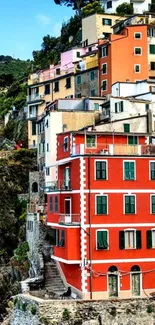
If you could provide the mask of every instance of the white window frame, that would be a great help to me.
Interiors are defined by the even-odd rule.
[[[134,71],[135,73],[140,73],[141,71],[141,65],[139,64],[134,64]],[[136,70],[136,66],[139,66],[139,71],[137,72]]]
[[[102,80],[102,92],[103,92],[107,91],[108,87],[108,80],[106,79],[104,80]],[[106,80],[106,88],[107,89],[103,90],[103,82],[105,82]]]
[[[65,137],[64,138],[64,152],[68,152],[69,147],[68,146],[68,136],[67,136]],[[67,139],[67,149],[65,149],[65,139]]]
[[[136,229],[132,228],[126,228],[128,229],[124,229],[124,244],[125,242],[125,232],[130,232],[130,231],[134,232],[134,247],[126,247],[125,245],[125,249],[128,250],[136,249]]]
[[[106,75],[107,73],[107,65],[108,67],[107,63],[103,63],[102,66],[102,75]],[[106,65],[106,73],[103,73],[103,65]]]
[[[109,214],[109,205],[108,198],[108,194],[96,194],[95,197],[95,216],[99,216],[99,214],[97,214],[97,197],[102,196],[106,196],[107,198],[107,213],[106,214],[102,214],[100,215],[105,216]]]
[[[138,40],[141,39],[142,39],[142,33],[140,32],[135,32],[134,35],[134,39]],[[136,38],[135,35],[138,34],[140,35],[140,38]]]
[[[155,194],[150,194],[150,214],[155,215],[155,213],[152,212],[152,196],[155,196]]]
[[[155,180],[152,180],[151,177],[151,164],[152,162],[155,163],[155,160],[149,160],[149,180],[155,182]]]
[[[107,48],[107,46],[103,46],[105,47],[102,47],[102,58],[105,57],[109,56],[107,55],[103,55],[103,49],[106,48]]]
[[[102,249],[106,251],[109,250],[109,230],[107,229],[97,229],[96,232],[96,251],[100,251],[101,250],[97,249],[97,232],[100,231],[106,231],[107,233],[107,238],[108,248],[106,249]]]
[[[134,215],[138,214],[137,213],[137,205],[136,198],[136,194],[130,194],[132,193],[129,194],[127,193],[123,195],[123,211],[124,213],[122,214],[127,215],[131,215],[131,213],[127,214],[125,212],[125,197],[128,196],[134,196],[135,198],[135,211]]]
[[[97,148],[97,135],[93,134],[91,134],[87,133],[89,134],[85,133],[85,147],[88,149],[92,149],[90,148],[95,149]],[[95,135],[95,146],[91,147],[87,147],[87,135]]]
[[[151,234],[152,236],[154,231],[155,233],[155,228],[152,228],[151,230]],[[155,248],[155,244],[153,247],[153,235],[152,238],[152,246],[153,250]]]
[[[100,181],[108,181],[106,180],[108,180],[108,160],[104,159],[97,159],[95,160],[94,161],[94,180],[95,180],[99,181],[97,178],[96,180],[96,162],[106,162],[106,174],[107,178],[104,180],[101,179]]]
[[[135,181],[136,179],[136,160],[131,160],[125,159],[127,160],[123,160],[123,180],[126,181]],[[134,168],[135,174],[134,172],[135,176],[134,180],[130,179],[132,180],[126,180],[125,177],[125,162],[134,162]]]
[[[134,55],[137,56],[142,56],[142,47],[137,47],[139,46],[135,47],[134,48]],[[137,49],[141,49],[141,54],[136,54],[135,51]]]

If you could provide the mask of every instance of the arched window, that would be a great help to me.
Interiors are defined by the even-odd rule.
[[[37,193],[38,191],[38,183],[36,182],[35,181],[32,185],[32,191],[33,193]]]
[[[131,267],[131,272],[140,272],[140,267],[137,265],[135,265]]]
[[[108,272],[117,272],[118,270],[116,266],[111,266],[110,268],[109,266]]]

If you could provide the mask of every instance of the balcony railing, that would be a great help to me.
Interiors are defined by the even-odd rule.
[[[30,213],[39,213],[46,214],[47,212],[47,206],[46,204],[42,205],[39,205],[35,203],[31,203],[27,204],[27,212]]]
[[[59,224],[71,225],[75,224],[73,225],[80,225],[80,215],[78,214],[60,214],[59,219]]]
[[[69,180],[64,183],[64,180],[58,180],[60,181],[56,181],[46,182],[46,184],[44,188],[44,190],[48,192],[55,191],[70,191],[71,189],[70,185],[70,181]]]
[[[36,111],[30,112],[28,114],[28,119],[37,119],[37,109]]]
[[[38,101],[39,100],[43,100],[45,96],[44,94],[30,94],[32,95],[28,95],[27,98],[27,102]]]
[[[89,144],[88,148],[85,144],[79,144],[81,145],[76,145],[72,147],[72,156],[81,155],[97,155],[128,155],[141,156],[146,155],[155,156],[155,146],[153,145],[134,145],[114,144],[100,144],[96,146],[94,145]]]

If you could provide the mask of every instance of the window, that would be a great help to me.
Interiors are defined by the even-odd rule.
[[[138,47],[135,47],[134,50],[134,54],[137,55],[142,55],[142,48]]]
[[[45,127],[49,128],[48,127],[49,125],[48,120],[47,118],[45,125]]]
[[[150,54],[155,54],[155,45],[151,44],[149,46],[149,50]]]
[[[68,190],[70,189],[70,169],[71,168],[67,167],[65,168],[64,169],[64,188]]]
[[[60,68],[56,68],[56,74],[59,75],[60,75]]]
[[[150,162],[150,178],[151,180],[155,180],[155,162]]]
[[[91,52],[92,51],[92,47],[91,46],[88,48],[88,52]]]
[[[34,121],[32,121],[32,135],[36,135],[36,122]]]
[[[137,39],[141,39],[142,38],[142,34],[140,32],[136,32],[135,34],[134,32],[134,38]]]
[[[111,26],[112,24],[112,20],[111,19],[104,18],[103,17],[102,22],[103,25],[107,25]]]
[[[61,232],[61,238],[59,242],[59,246],[64,247],[65,245],[65,232],[63,229]]]
[[[46,152],[45,151],[45,142],[42,142],[42,153]]]
[[[36,141],[34,139],[33,141],[33,147],[37,146],[36,145]]]
[[[95,79],[95,71],[91,71],[89,74],[89,80],[92,81]]]
[[[50,93],[50,84],[46,84],[45,87],[45,95],[51,94]]]
[[[58,213],[58,198],[59,197],[55,196],[55,213]]]
[[[107,4],[107,9],[113,8],[112,7],[112,1],[108,1]]]
[[[66,87],[67,89],[71,88],[71,78],[69,77],[67,78],[66,79]]]
[[[77,93],[75,97],[77,98],[81,98],[81,93]]]
[[[88,135],[87,133],[86,138],[86,147],[89,148],[93,148],[94,147],[95,149],[96,145],[96,135]]]
[[[125,195],[125,214],[135,214],[135,196],[133,195]]]
[[[64,152],[67,152],[68,150],[68,137],[64,137]]]
[[[107,89],[107,80],[103,80],[102,83],[102,91],[106,91]]]
[[[101,196],[96,196],[96,214],[107,214],[107,196],[103,195],[104,196],[99,195]]]
[[[55,241],[56,246],[59,246],[59,229],[56,229],[56,231],[55,238],[56,236]]]
[[[107,162],[105,161],[96,161],[96,180],[102,180],[100,179],[105,180],[107,179]]]
[[[107,72],[107,64],[105,63],[106,64],[102,64],[102,74],[106,74]]]
[[[135,180],[135,162],[133,161],[124,161],[124,180]]]
[[[150,249],[151,248],[155,248],[155,229],[151,229],[153,230],[147,230],[146,235],[147,248]]]
[[[32,185],[32,193],[37,193],[38,191],[38,183],[36,182],[35,181]]]
[[[50,168],[48,167],[46,167],[46,176],[50,176]]]
[[[81,75],[78,75],[76,78],[76,84],[79,85],[83,82],[82,81]]]
[[[145,104],[145,110],[148,111],[149,109],[149,104]]]
[[[123,112],[123,101],[119,101],[121,102],[115,103],[115,113],[118,113]]]
[[[91,89],[93,90],[90,90],[90,96],[93,97],[95,96],[95,89]]]
[[[39,155],[41,152],[41,143],[39,143]]]
[[[31,220],[27,221],[27,230],[31,231],[32,233],[33,229],[33,221],[29,221]]]
[[[155,195],[151,195],[151,213],[154,214],[155,214]]]
[[[108,47],[101,47],[100,50],[100,57],[104,57],[108,56]]]
[[[124,132],[126,133],[130,133],[130,124],[124,124]]]
[[[108,249],[108,231],[106,230],[97,230],[96,233],[96,240],[97,238],[96,243],[97,245],[96,246],[97,250],[104,249]]]
[[[154,71],[155,69],[155,62],[150,62],[150,69]]]
[[[135,73],[139,73],[140,71],[140,65],[139,64],[135,64],[134,67],[134,69]]]
[[[49,152],[49,143],[47,143],[47,152]]]
[[[136,136],[128,136],[128,145],[137,145],[138,143],[138,137]]]
[[[54,85],[54,91],[57,92],[59,91],[59,81],[56,81]]]
[[[51,195],[50,197],[50,213],[52,213],[53,209],[53,199]]]
[[[148,31],[148,36],[151,37],[155,37],[155,29],[151,28],[149,28]]]
[[[80,56],[80,52],[78,52],[80,51],[76,52],[76,57],[79,58]]]
[[[119,248],[122,249],[132,249],[134,248],[141,249],[141,231],[139,230],[135,231],[137,230],[131,229],[126,229],[128,230],[120,231],[119,234]]]
[[[98,103],[94,103],[94,110],[97,111],[99,110],[99,104]]]

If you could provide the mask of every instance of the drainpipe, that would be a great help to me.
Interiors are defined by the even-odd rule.
[[[92,223],[91,206],[91,201],[90,184],[90,155],[88,158],[88,190],[89,188],[88,197],[88,209],[89,225],[90,225],[89,228],[89,250],[90,266],[90,299],[92,299],[92,229],[91,225]]]

